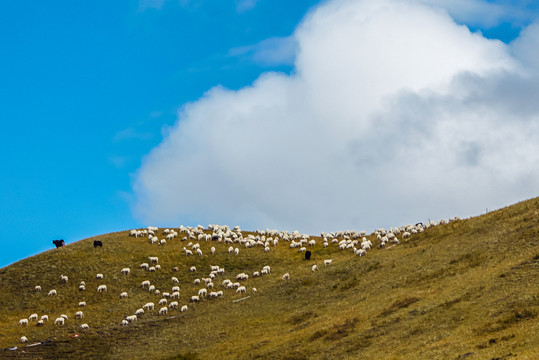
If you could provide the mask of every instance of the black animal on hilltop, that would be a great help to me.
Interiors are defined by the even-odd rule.
[[[103,243],[102,245],[102,241],[95,240],[94,243],[94,248],[98,247],[102,247]]]
[[[57,247],[55,248],[63,247],[65,244],[64,240],[62,239],[58,240],[53,240],[52,243]]]
[[[310,260],[311,256],[311,251],[307,250],[305,253],[305,260]]]

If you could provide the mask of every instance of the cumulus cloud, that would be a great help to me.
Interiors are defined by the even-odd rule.
[[[319,7],[306,16],[293,35],[297,46],[294,74],[265,73],[250,86],[234,91],[219,87],[212,88],[200,99],[181,108],[178,121],[159,146],[151,150],[134,178],[135,213],[142,221],[161,224],[212,223],[240,224],[245,228],[274,228],[314,232],[341,229],[373,229],[453,216],[467,216],[537,195],[539,170],[539,105],[533,98],[539,83],[534,71],[533,50],[528,50],[539,38],[533,27],[512,45],[486,39],[456,23],[444,8],[409,0],[333,0]]]

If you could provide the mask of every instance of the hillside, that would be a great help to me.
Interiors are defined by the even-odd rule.
[[[238,255],[228,253],[228,244],[199,241],[203,256],[185,256],[182,248],[188,244],[177,236],[165,245],[150,244],[147,237],[130,237],[128,230],[87,239],[25,259],[0,270],[0,359],[44,358],[137,359],[488,359],[539,359],[539,197],[480,216],[432,227],[410,237],[393,247],[379,248],[376,236],[368,236],[375,246],[362,258],[333,244],[323,248],[321,238],[315,236],[316,245],[309,248],[313,259],[306,261],[303,254],[282,240],[267,253],[259,246],[248,248],[240,246]],[[139,286],[146,279],[162,291],[170,291],[175,284],[180,287],[179,306],[188,305],[188,311],[169,309],[167,316],[159,316],[158,296]],[[224,296],[195,303],[188,301],[204,285],[194,285],[192,280],[209,275],[211,265],[220,265],[226,272],[216,277],[214,291],[223,290]],[[245,295],[221,288],[222,279],[234,279],[241,272],[247,273],[250,279],[240,282],[248,288]],[[122,319],[150,301],[155,303],[155,310],[147,312],[133,324],[120,326]],[[50,320],[40,327],[30,320],[29,326],[19,326],[17,322],[33,313],[48,314]],[[162,268],[153,273],[138,267],[148,260],[148,256],[157,256]],[[252,274],[268,264],[271,268],[270,274],[254,278]],[[61,313],[69,316],[64,326],[52,325]],[[31,343],[44,342],[29,348],[19,340],[24,334]],[[95,290],[102,284],[107,285],[107,292],[99,293]],[[103,248],[93,248],[94,239],[102,241]],[[84,319],[75,319],[75,312],[84,311]],[[86,291],[78,291],[80,281],[86,282]],[[58,296],[46,296],[50,289],[57,289]],[[88,323],[90,330],[78,329],[81,323]],[[284,273],[290,273],[290,281],[280,280]],[[119,271],[126,267],[132,269],[128,276]],[[323,259],[334,259],[330,266],[324,266]],[[128,299],[119,299],[122,291],[128,292]],[[61,282],[60,275],[69,276],[68,283]],[[79,308],[78,301],[86,301],[87,307]],[[104,280],[96,279],[96,273],[104,273]],[[311,271],[312,264],[317,264],[319,271]],[[41,293],[34,290],[36,285],[43,287]],[[197,272],[189,272],[190,266],[196,266]],[[179,284],[172,283],[173,276],[178,278]],[[212,246],[216,248],[215,254],[209,253]]]

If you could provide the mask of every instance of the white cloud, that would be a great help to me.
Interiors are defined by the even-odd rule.
[[[260,0],[239,0],[238,2],[237,0],[236,10],[238,13],[242,13],[250,10],[254,8]]]
[[[232,48],[229,52],[229,56],[237,56],[247,58],[260,65],[267,66],[289,65],[293,66],[297,50],[297,43],[295,37],[291,36],[286,37],[274,37],[266,39],[256,44]]]
[[[459,25],[442,9],[407,0],[386,0],[370,1],[334,0],[323,5],[308,15],[294,34],[299,49],[292,76],[274,73],[263,74],[253,85],[237,91],[216,87],[207,92],[203,98],[182,108],[177,122],[163,142],[145,158],[134,183],[136,216],[148,223],[174,224],[185,223],[214,223],[239,224],[246,228],[267,227],[311,232],[348,228],[369,230],[379,226],[394,226],[456,215],[467,216],[537,195],[539,170],[539,107],[533,96],[539,88],[539,81],[522,60],[532,56],[524,50],[537,39],[533,28],[511,47],[469,32],[467,28]]]

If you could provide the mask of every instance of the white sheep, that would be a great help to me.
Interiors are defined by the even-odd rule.
[[[187,305],[183,305],[180,310],[180,312],[183,312],[188,310],[188,309]]]
[[[146,303],[143,307],[145,309],[149,310],[153,310],[154,308],[154,303],[152,302],[148,302],[150,303]]]
[[[26,336],[22,336],[20,339],[21,343],[25,343],[29,341],[28,340]]]
[[[149,266],[149,264],[147,263],[142,263],[140,266],[140,268],[143,268],[147,270]]]
[[[163,298],[159,300],[158,305],[163,306],[161,305],[166,305],[168,301],[166,300],[168,299]]]
[[[150,263],[155,264],[157,264],[159,260],[158,257],[154,257],[150,256],[148,258],[150,262]]]
[[[20,319],[18,323],[18,325],[23,326],[27,326],[28,324],[28,319]]]
[[[319,270],[316,264],[315,263],[312,267],[312,270],[313,272]]]
[[[171,297],[170,295],[171,299],[177,299],[181,296],[180,295],[179,291],[174,291],[171,295]]]
[[[211,250],[211,254],[214,254],[216,250],[215,247],[211,247],[210,252]]]
[[[126,316],[126,320],[130,323],[133,323],[137,321],[137,315],[129,315],[131,316]]]
[[[201,250],[199,249],[201,248],[197,248],[196,251],[199,256],[202,256],[203,254]]]
[[[38,314],[34,313],[30,315],[28,319],[30,321],[37,320],[38,316]]]
[[[171,290],[173,292],[178,292],[180,291],[180,287],[178,286],[173,286]]]
[[[163,297],[168,298],[170,297],[170,293],[168,292],[163,292]]]
[[[61,314],[63,315],[59,315],[66,320],[68,320],[68,316],[64,314]]]
[[[143,288],[147,286],[148,288],[150,285],[150,281],[148,280],[146,280],[141,283],[141,287]]]
[[[42,289],[41,286],[37,285],[38,286],[35,286],[34,290],[37,292],[41,292]]]
[[[128,268],[123,268],[121,271],[122,274],[127,275],[130,273],[130,269]]]
[[[64,325],[64,321],[65,321],[63,317],[58,317],[60,318],[56,318],[55,322],[54,320],[54,325]]]
[[[193,282],[193,284],[198,285],[196,284],[200,284],[200,279],[195,279]]]
[[[189,270],[191,272],[196,272],[196,270],[197,270],[195,266],[191,266]]]
[[[86,289],[85,290],[85,285],[81,285],[83,284],[79,285],[78,289],[80,290],[78,291],[85,291]]]
[[[145,312],[143,308],[140,308],[136,310],[135,315],[140,316],[144,314]]]
[[[55,296],[57,295],[57,291],[54,289],[52,291],[51,289],[48,293],[48,296]]]
[[[159,311],[159,315],[166,315],[168,312],[168,308],[166,307],[162,307]]]
[[[157,264],[155,267],[156,270],[160,270],[161,269],[161,265]]]
[[[234,249],[231,245],[228,249],[228,253],[230,253],[234,252]]]
[[[257,293],[257,289],[253,287],[252,289],[252,293]]]
[[[85,307],[86,306],[86,302],[84,301],[82,301],[78,303],[78,306],[81,307]]]
[[[44,321],[48,321],[49,319],[48,315],[42,315],[40,319]]]
[[[86,323],[82,324],[79,326],[80,329],[85,330],[89,329],[89,325]]]
[[[128,298],[128,294],[127,292],[123,292],[120,294],[120,298],[123,299]]]
[[[235,248],[234,251],[235,255],[238,255],[239,253],[239,248]]]
[[[237,288],[236,293],[244,293],[246,292],[246,288],[245,286],[241,286]]]
[[[204,288],[200,289],[198,292],[198,296],[201,297],[206,297],[207,293],[207,290]]]
[[[334,259],[326,259],[328,260],[324,260],[324,265],[327,266],[331,264],[333,260]]]
[[[96,279],[103,279],[104,277],[104,275],[100,273],[99,272],[96,276]]]
[[[124,319],[124,320],[121,321],[121,326],[126,326],[130,323],[128,321]]]
[[[192,295],[190,301],[193,302],[199,302],[200,300],[199,296],[194,295],[193,297]]]
[[[65,283],[69,282],[68,281],[68,277],[63,275],[61,275],[61,281]]]
[[[177,283],[179,283],[179,280],[175,277],[173,277],[171,278],[172,282]]]
[[[179,305],[177,301],[174,301],[169,304],[169,308],[172,308],[177,309]]]
[[[366,255],[366,250],[363,249],[359,249],[355,252],[356,256],[362,256]]]
[[[285,273],[282,277],[282,280],[289,280],[290,278],[290,277],[289,273]]]
[[[36,326],[40,326],[44,325],[44,321],[42,320],[38,320],[36,324]]]
[[[106,292],[107,290],[107,286],[105,285],[99,285],[97,289],[98,292]]]
[[[75,314],[75,318],[78,319],[82,319],[83,317],[84,316],[82,311],[77,311]]]

